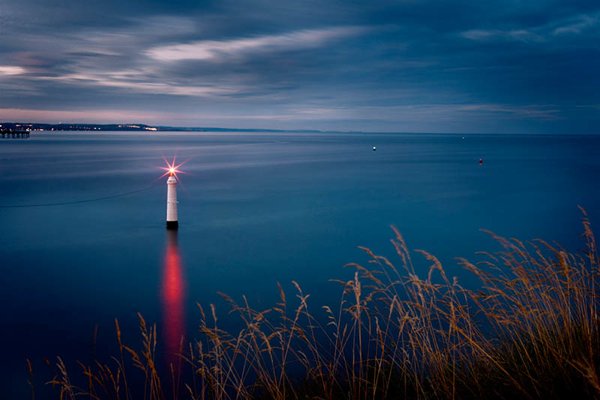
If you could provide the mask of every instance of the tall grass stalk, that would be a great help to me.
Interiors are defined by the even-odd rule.
[[[396,263],[363,247],[369,261],[367,265],[353,264],[354,277],[341,283],[341,298],[338,307],[324,306],[316,311],[310,307],[309,297],[295,281],[293,298],[279,285],[279,300],[273,307],[258,310],[244,297],[238,302],[226,295],[221,295],[243,327],[231,333],[221,327],[215,306],[211,304],[208,311],[199,305],[199,339],[181,346],[181,365],[161,375],[156,360],[158,339],[155,325],[150,326],[139,316],[141,341],[137,349],[123,344],[118,321],[116,327],[119,353],[108,361],[87,365],[80,364],[76,387],[65,363],[59,357],[56,363],[56,376],[50,381],[60,399],[86,398],[99,399],[301,399],[502,398],[600,398],[600,338],[598,322],[598,291],[599,265],[596,243],[587,214],[583,214],[585,250],[570,254],[559,246],[540,240],[525,243],[488,232],[501,246],[501,251],[480,253],[477,263],[459,258],[458,263],[480,282],[475,289],[463,287],[456,277],[451,277],[438,259],[425,251],[415,251],[429,267],[420,274],[405,240],[395,227],[392,242],[398,258]],[[131,373],[142,378],[143,385],[132,385]]]

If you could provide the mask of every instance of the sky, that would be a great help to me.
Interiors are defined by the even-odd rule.
[[[145,123],[154,125],[396,132],[516,133],[600,134],[600,2],[596,0],[525,1],[449,0],[169,0],[0,0],[0,121],[116,123]]]

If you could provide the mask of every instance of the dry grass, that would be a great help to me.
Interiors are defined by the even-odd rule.
[[[354,264],[354,278],[340,283],[343,289],[339,306],[310,309],[309,297],[295,281],[293,298],[279,286],[279,302],[269,309],[255,310],[244,297],[240,304],[227,296],[223,297],[244,327],[238,331],[228,332],[221,328],[214,304],[206,310],[200,307],[200,339],[181,347],[182,369],[172,365],[168,373],[159,373],[156,363],[156,326],[149,326],[140,315],[141,346],[135,349],[123,344],[118,322],[116,328],[119,353],[107,362],[78,366],[77,387],[61,358],[56,362],[56,376],[50,381],[60,399],[88,398],[93,399],[281,399],[522,398],[600,398],[600,373],[597,284],[599,267],[596,243],[585,211],[583,223],[586,250],[572,255],[559,247],[543,241],[524,242],[492,235],[503,249],[495,253],[482,253],[476,264],[462,258],[458,262],[479,280],[477,291],[462,287],[456,278],[450,278],[437,258],[425,251],[417,251],[430,266],[425,277],[416,273],[411,254],[403,238],[395,228],[392,242],[399,260],[399,268],[387,258],[363,248],[370,260],[367,266]]]

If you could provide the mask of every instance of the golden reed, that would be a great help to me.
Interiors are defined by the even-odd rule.
[[[596,242],[586,213],[582,209],[585,250],[574,254],[541,240],[524,243],[516,239],[493,235],[502,251],[480,253],[476,263],[463,259],[457,261],[479,281],[475,289],[462,287],[457,278],[451,277],[436,257],[424,251],[416,251],[429,266],[426,274],[418,274],[406,242],[395,227],[392,242],[399,260],[398,267],[389,259],[364,248],[370,260],[367,265],[352,264],[354,279],[342,281],[341,300],[337,307],[324,306],[317,310],[309,307],[309,297],[295,281],[293,299],[279,285],[279,301],[271,308],[260,310],[253,309],[244,296],[239,304],[226,295],[221,295],[242,323],[242,328],[234,332],[222,330],[214,304],[207,310],[200,306],[199,340],[180,344],[180,365],[171,365],[168,371],[160,371],[156,364],[157,331],[139,315],[141,341],[136,348],[123,343],[119,323],[115,321],[119,353],[105,361],[75,366],[77,386],[61,357],[54,364],[55,374],[50,383],[59,399],[355,399],[596,398],[600,397],[600,337],[598,329],[598,290],[599,266]]]

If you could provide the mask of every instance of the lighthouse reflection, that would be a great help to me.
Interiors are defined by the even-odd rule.
[[[178,362],[177,354],[179,354],[182,341],[185,331],[185,313],[184,306],[186,289],[183,274],[180,254],[178,246],[178,238],[176,230],[169,230],[167,233],[167,243],[164,264],[161,294],[163,306],[163,328],[167,354],[167,361],[177,366]]]

